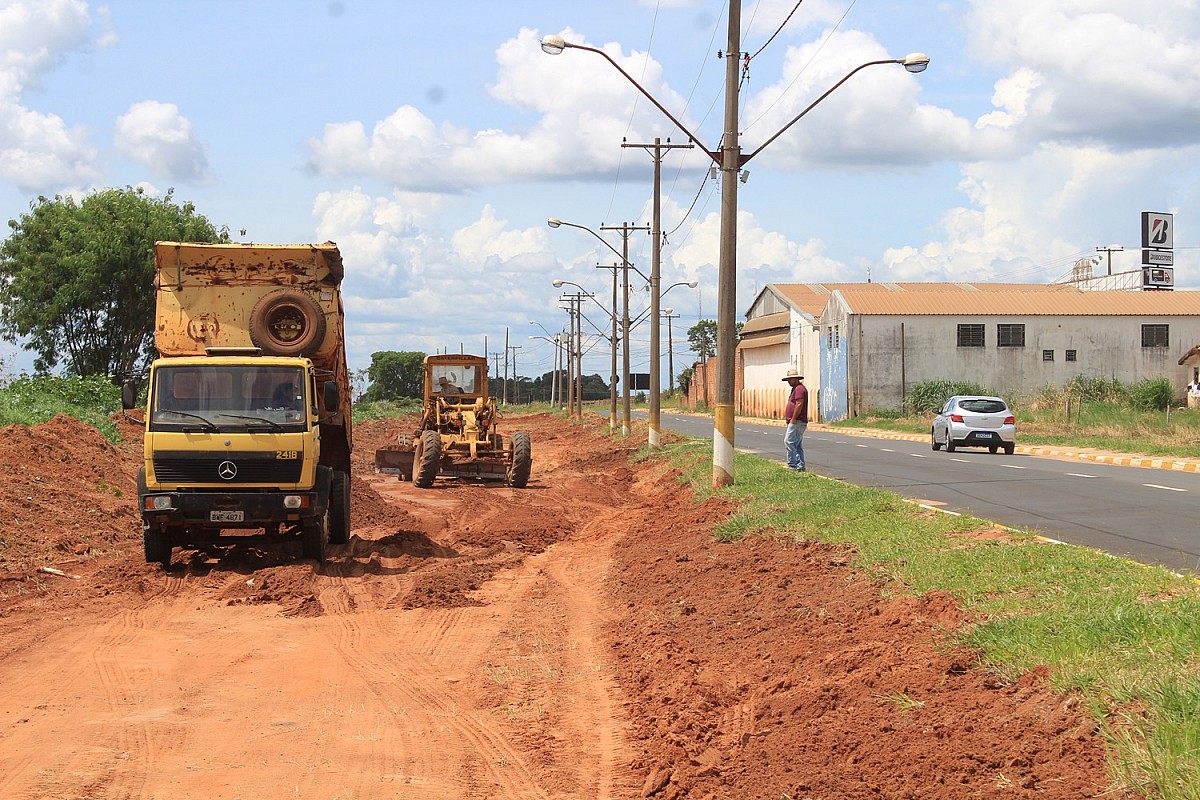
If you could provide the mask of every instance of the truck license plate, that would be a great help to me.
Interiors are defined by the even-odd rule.
[[[244,522],[244,512],[240,510],[233,511],[225,510],[214,510],[210,512],[210,522]]]

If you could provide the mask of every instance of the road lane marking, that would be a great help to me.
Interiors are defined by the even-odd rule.
[[[1067,476],[1074,477],[1085,478],[1089,479],[1096,478],[1097,476],[1085,474],[1077,473],[1066,473]]]
[[[894,450],[887,448],[881,448],[879,449],[883,452],[895,452]]]
[[[960,463],[974,463],[970,460],[966,459],[955,458],[952,458],[949,460],[954,461]]]
[[[1017,469],[1022,470],[1026,469],[1026,467],[1018,465],[1006,464],[1002,464],[999,466],[1006,468]]]
[[[1146,483],[1148,484],[1141,484],[1145,487],[1149,488],[1153,488],[1170,491],[1181,492],[1187,492],[1187,489],[1180,488]]]

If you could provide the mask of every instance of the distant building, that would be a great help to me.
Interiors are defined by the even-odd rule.
[[[1011,398],[1031,397],[1047,386],[1060,387],[1078,375],[1134,383],[1147,378],[1168,377],[1183,397],[1194,370],[1179,359],[1200,341],[1200,291],[1089,291],[1063,284],[915,283],[834,283],[828,284],[769,284],[753,299],[736,353],[736,402],[738,414],[780,418],[788,390],[781,379],[792,366],[801,372],[815,402],[810,403],[812,419],[832,421],[878,409],[900,409],[912,384],[939,379],[973,382]],[[697,364],[697,392],[706,392],[704,402],[712,403],[712,370]]]

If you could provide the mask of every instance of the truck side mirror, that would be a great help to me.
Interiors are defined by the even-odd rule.
[[[336,381],[329,380],[323,384],[323,398],[326,411],[332,413],[338,410],[340,403],[340,395]]]
[[[137,408],[137,401],[138,387],[135,381],[127,381],[122,384],[121,395],[123,410],[129,410]]]

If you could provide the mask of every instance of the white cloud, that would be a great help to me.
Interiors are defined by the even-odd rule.
[[[121,154],[148,167],[156,178],[200,185],[208,182],[211,178],[205,146],[199,140],[190,121],[182,115],[176,104],[147,100],[133,104],[127,112],[116,120],[114,145]]]
[[[1022,133],[1031,144],[1049,139],[1080,143],[1104,142],[1115,148],[1192,144],[1200,141],[1200,21],[1194,0],[1163,0],[1150,6],[1131,0],[1097,0],[1087,3],[1048,3],[1043,0],[978,0],[966,17],[970,49],[989,63],[1013,68],[1013,79],[1027,88],[1027,116]],[[1035,86],[1027,84],[1021,74],[1032,71],[1043,79]]]
[[[90,23],[86,3],[81,0],[45,0],[41,2],[13,2],[0,7],[0,180],[12,181],[24,192],[43,191],[90,182],[100,175],[94,164],[98,152],[88,141],[86,130],[82,126],[69,124],[56,114],[33,111],[23,104],[23,95],[28,88],[38,86],[42,75],[58,66],[70,53],[86,46]]]

